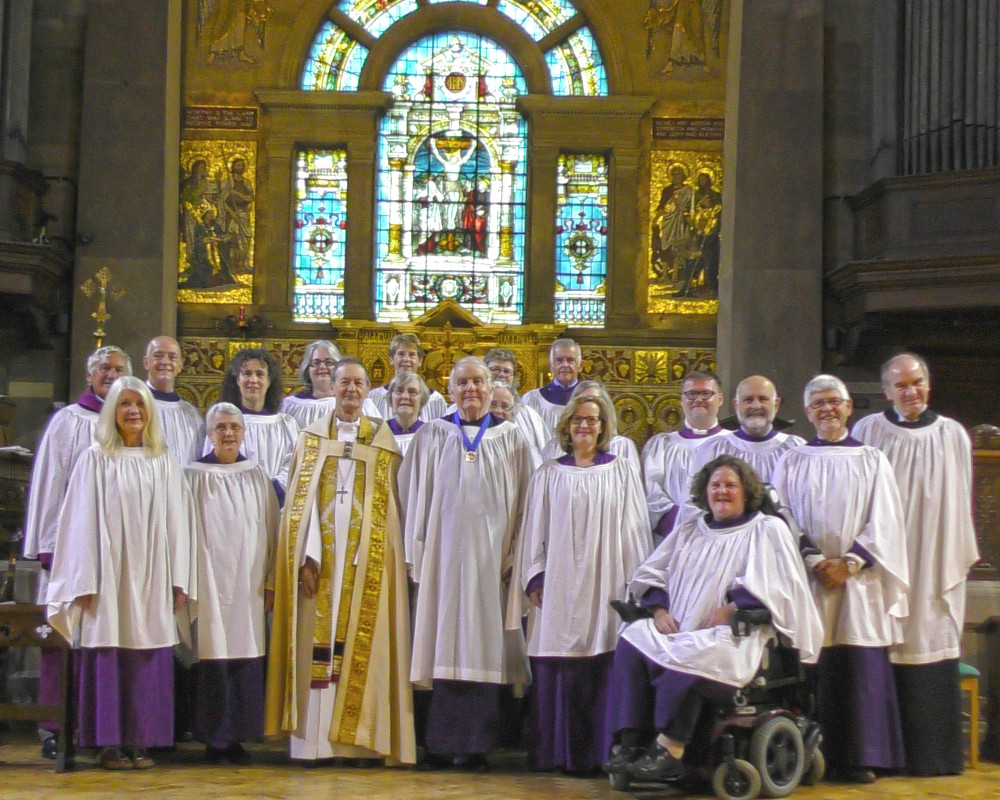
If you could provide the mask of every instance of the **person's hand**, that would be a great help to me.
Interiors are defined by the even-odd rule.
[[[265,614],[271,613],[273,609],[274,605],[274,599],[275,595],[273,590],[265,590],[264,595],[264,610]]]
[[[73,603],[79,606],[85,610],[90,610],[93,602],[97,594],[89,594],[87,595],[81,596],[74,599]]]
[[[678,624],[674,617],[664,608],[658,607],[653,614],[654,626],[659,633],[666,635],[676,633],[680,630]]]
[[[529,596],[530,601],[535,607],[540,609],[542,607],[543,595],[543,590],[541,587],[531,592]]]
[[[847,561],[843,558],[837,558],[833,559],[827,559],[820,562],[813,568],[813,573],[824,587],[830,590],[837,589],[843,587],[850,576],[850,573],[847,568]]]
[[[733,615],[736,609],[736,605],[731,603],[712,610],[707,619],[701,627],[704,628],[712,628],[718,626],[729,626]]]
[[[300,589],[307,599],[313,598],[316,594],[318,570],[318,564],[311,558],[307,558],[306,563],[299,569],[299,579]]]
[[[178,587],[173,587],[173,609],[175,613],[181,609],[186,603],[188,598],[185,592]]]

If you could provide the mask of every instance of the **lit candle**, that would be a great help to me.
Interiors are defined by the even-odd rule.
[[[240,322],[244,322],[245,320],[245,306],[240,306],[239,312],[239,316],[238,318]]]

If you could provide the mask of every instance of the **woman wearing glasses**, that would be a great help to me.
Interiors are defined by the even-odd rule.
[[[653,547],[641,479],[631,461],[608,452],[612,432],[611,411],[603,397],[580,396],[570,400],[555,431],[565,455],[540,466],[529,485],[521,531],[515,583],[522,591],[512,591],[507,623],[509,629],[519,625],[522,612],[529,609],[528,652],[532,662],[533,692],[530,753],[538,769],[559,769],[572,774],[594,774],[603,760],[606,691],[618,635],[618,619],[607,603],[613,599],[624,600],[627,581]]]
[[[281,402],[280,411],[294,418],[300,429],[304,429],[315,421],[332,412],[336,406],[336,399],[333,394],[332,370],[343,356],[335,344],[327,340],[315,340],[307,346],[298,370],[298,376],[304,388],[295,394],[284,397]],[[366,399],[362,411],[365,416],[378,418],[382,416],[377,407],[371,400]]]

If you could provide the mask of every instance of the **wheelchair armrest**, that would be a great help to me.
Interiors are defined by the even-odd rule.
[[[771,624],[771,612],[766,608],[739,608],[733,613],[730,624],[733,637],[741,637],[749,635],[751,628],[758,626],[767,625]]]

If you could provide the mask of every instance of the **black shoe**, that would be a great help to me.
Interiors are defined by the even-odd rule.
[[[643,749],[637,746],[616,745],[612,747],[612,756],[600,767],[604,772],[610,774],[624,774],[628,772],[628,767],[643,755]]]
[[[46,739],[45,739],[41,746],[41,757],[52,760],[56,759],[58,747],[58,737],[53,735]]]
[[[451,758],[437,754],[428,752],[421,761],[417,763],[416,768],[421,771],[435,771],[449,769],[453,767],[454,763]]]
[[[467,772],[480,773],[485,773],[490,772],[492,768],[490,763],[485,754],[472,754],[467,757],[456,765],[459,769]]]
[[[227,750],[210,746],[207,746],[205,757],[206,763],[214,765],[219,765],[227,763]]]
[[[683,763],[670,754],[666,749],[654,742],[645,754],[628,766],[627,770],[628,774],[640,780],[649,781],[677,781],[685,775],[685,769]]]
[[[870,769],[858,767],[843,767],[836,770],[836,779],[841,782],[856,784],[873,784],[876,780],[875,773]]]
[[[233,743],[226,748],[223,752],[226,759],[231,765],[244,766],[251,764],[251,757],[240,743]]]

